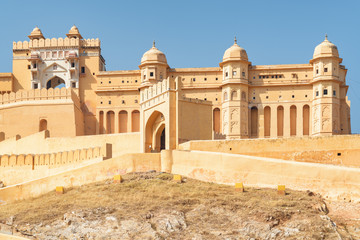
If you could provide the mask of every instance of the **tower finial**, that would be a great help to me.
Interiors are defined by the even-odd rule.
[[[235,35],[234,40],[234,44],[237,44],[237,40]]]
[[[155,39],[153,42],[153,47],[155,47]]]
[[[325,34],[325,40],[328,40],[328,36],[329,35]]]

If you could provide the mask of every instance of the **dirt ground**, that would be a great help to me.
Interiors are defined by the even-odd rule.
[[[234,186],[216,184],[203,182],[187,178],[181,183],[177,183],[172,180],[173,176],[169,174],[151,172],[149,173],[131,173],[123,176],[124,182],[117,184],[113,183],[112,179],[69,189],[65,189],[65,194],[57,195],[54,191],[37,198],[21,201],[0,206],[0,227],[10,227],[15,234],[34,239],[170,239],[360,239],[360,203],[332,202],[326,202],[318,195],[308,191],[306,192],[287,190],[285,196],[279,195],[275,189],[259,188],[245,188],[245,192],[235,191]]]

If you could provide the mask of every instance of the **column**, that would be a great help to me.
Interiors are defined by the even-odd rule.
[[[258,108],[258,138],[264,138],[264,126],[265,128],[264,121],[264,109],[263,105],[259,105]]]
[[[127,130],[128,134],[130,132],[132,132],[132,110],[130,110],[129,112],[128,110],[127,119],[128,119],[127,126]]]
[[[115,110],[114,111],[114,115],[115,113],[114,120],[114,127],[115,125],[114,129],[114,133],[119,133],[119,111]]]
[[[297,125],[296,128],[296,136],[300,137],[303,136],[303,104],[298,104],[296,105],[297,109],[297,117],[296,122],[297,120],[296,125]]]
[[[270,137],[272,138],[276,138],[277,136],[277,109],[278,105],[274,104],[275,105],[271,105],[271,113],[270,130]]]

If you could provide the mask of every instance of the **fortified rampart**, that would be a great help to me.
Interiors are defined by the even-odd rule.
[[[77,107],[80,107],[80,100],[78,94],[78,89],[66,88],[60,88],[62,89],[57,88],[53,89],[52,88],[48,89],[45,88],[41,89],[21,90],[16,92],[6,93],[0,95],[0,108],[11,107],[15,105],[9,105],[7,104],[22,102],[31,101],[48,100],[71,99]]]
[[[50,137],[49,131],[42,131],[23,138],[16,137],[0,142],[0,154],[3,155],[5,154],[10,155],[14,154],[18,155],[26,153],[27,154],[45,154],[55,152],[73,151],[75,146],[79,149],[93,148],[107,144],[112,144],[112,156],[115,157],[125,153],[136,153],[140,152],[140,145],[139,147],[140,135],[138,132],[132,133],[108,134],[87,136],[65,137]]]
[[[200,180],[225,184],[233,184],[240,181],[246,186],[275,188],[279,184],[295,190],[310,190],[321,194],[327,198],[335,200],[360,201],[360,168],[355,168],[313,163],[294,162],[276,159],[233,154],[198,151],[164,150],[159,154],[155,153],[141,154],[126,154],[107,160],[63,172],[47,177],[0,189],[0,200],[5,202],[25,199],[43,194],[54,190],[56,186],[62,186],[66,188],[108,179],[117,174],[123,174],[131,172],[141,172],[153,170],[179,174]]]
[[[266,157],[293,161],[319,163],[339,165],[360,167],[360,135],[336,135],[334,136],[310,137],[267,139],[253,139],[231,140],[219,140],[211,141],[203,140],[186,142],[178,146],[180,150],[192,150],[227,153],[248,155]]]
[[[35,39],[28,41],[23,41],[13,42],[13,49],[14,51],[19,50],[27,50],[33,48],[55,47],[100,47],[100,41],[98,38],[94,39],[88,39],[70,38],[72,39],[65,37],[67,38],[57,38]]]
[[[70,170],[76,167],[87,165],[96,162],[111,158],[111,145],[103,145],[105,146],[83,149],[79,149],[68,151],[44,154],[36,154],[4,155],[0,156],[0,178],[4,183],[6,185],[12,185],[28,181],[35,179],[49,176],[66,170]]]
[[[0,134],[3,134],[5,139],[15,137],[16,135],[27,136],[45,129],[51,130],[52,136],[76,136],[84,134],[84,123],[83,116],[80,104],[80,100],[76,89],[68,89],[64,88],[58,89],[53,89],[42,89],[22,90],[15,92],[7,93],[0,95]],[[25,119],[21,116],[26,116],[26,119]]]

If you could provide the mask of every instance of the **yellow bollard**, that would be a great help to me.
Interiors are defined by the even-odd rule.
[[[56,189],[56,194],[64,194],[64,187],[60,186],[57,186]]]
[[[278,194],[281,195],[285,195],[285,185],[278,185]]]
[[[123,180],[121,176],[122,175],[114,175],[114,176],[113,180],[114,178],[114,183],[121,183]]]
[[[244,192],[244,188],[243,183],[235,183],[235,190],[240,192]]]
[[[182,181],[182,176],[180,175],[174,175],[173,178],[174,181],[178,183],[181,183]]]

